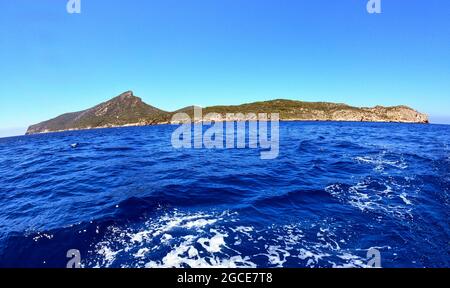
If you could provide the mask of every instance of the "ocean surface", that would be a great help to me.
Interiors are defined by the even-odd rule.
[[[450,261],[450,126],[376,123],[284,122],[280,124],[280,154],[276,160],[260,160],[260,149],[174,149],[171,145],[171,134],[177,128],[172,125],[80,131],[0,139],[0,267],[66,267],[68,249],[79,249],[82,267],[368,267],[368,249],[378,249],[383,267],[450,267]]]

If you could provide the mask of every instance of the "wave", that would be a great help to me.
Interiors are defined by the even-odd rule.
[[[224,268],[285,267],[303,265],[309,267],[331,267],[335,266],[356,267],[363,267],[367,265],[366,258],[351,253],[358,252],[341,247],[346,244],[346,239],[337,239],[329,223],[324,223],[324,227],[317,225],[309,225],[303,228],[301,224],[296,224],[280,226],[274,225],[260,229],[253,226],[245,226],[241,225],[238,213],[229,212],[215,213],[187,213],[177,210],[166,212],[157,218],[150,219],[140,225],[132,225],[123,227],[111,226],[102,240],[94,245],[89,259],[84,262],[85,267],[138,267],[157,268],[168,267],[185,268],[226,267]],[[309,229],[308,234],[315,233],[315,241],[307,240],[304,229]],[[123,266],[123,257],[127,258],[127,265]]]
[[[385,267],[447,267],[450,262],[447,251],[449,235],[450,185],[449,128],[445,126],[404,125],[381,123],[280,123],[280,157],[271,161],[260,160],[259,151],[248,149],[172,149],[169,137],[175,128],[169,125],[158,127],[137,127],[83,131],[0,139],[0,267],[66,267],[68,249],[80,249],[84,267],[365,267],[367,250],[374,247],[380,250]]]

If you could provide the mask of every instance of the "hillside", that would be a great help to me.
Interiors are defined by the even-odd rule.
[[[405,106],[363,108],[353,107],[348,105],[322,102],[308,102],[278,99],[278,100],[252,103],[234,106],[216,106],[203,108],[203,116],[210,112],[221,114],[224,120],[227,113],[280,113],[280,120],[287,121],[349,121],[382,122],[423,123],[429,123],[428,116]],[[59,131],[128,126],[140,126],[160,124],[166,124],[170,122],[171,117],[174,113],[183,112],[193,116],[194,105],[172,112],[167,112],[146,104],[138,97],[134,96],[133,92],[128,91],[108,101],[86,110],[64,114],[55,118],[29,127],[27,134],[45,133]],[[236,118],[231,120],[244,120]],[[245,120],[252,120],[252,118],[244,119]]]
[[[170,120],[169,113],[146,104],[139,98],[134,96],[132,91],[128,91],[108,101],[86,110],[77,112],[64,114],[55,118],[29,127],[27,133],[30,134],[69,130],[89,129],[93,128],[126,126],[151,125]]]

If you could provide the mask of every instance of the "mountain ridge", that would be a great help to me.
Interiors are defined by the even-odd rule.
[[[404,105],[386,107],[382,106],[368,107],[355,107],[342,103],[318,102],[309,102],[281,99],[264,101],[235,105],[224,105],[207,107],[203,109],[203,115],[210,113],[219,113],[224,120],[227,113],[233,113],[280,113],[280,121],[342,121],[375,122],[425,123],[429,123],[428,116]],[[109,100],[82,111],[66,113],[46,121],[29,126],[26,135],[32,134],[101,128],[135,126],[144,126],[170,123],[171,117],[176,113],[183,112],[192,116],[194,107],[199,106],[190,106],[171,112],[162,110],[145,103],[131,91],[127,91]],[[238,118],[228,118],[229,121],[246,120],[255,120],[248,117],[244,119]],[[210,120],[220,121],[220,118]]]

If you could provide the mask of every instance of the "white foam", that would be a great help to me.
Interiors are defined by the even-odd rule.
[[[135,258],[144,258],[146,253],[148,253],[150,250],[147,248],[143,248],[141,249],[136,253],[133,255]]]
[[[263,267],[283,267],[289,264],[299,267],[324,267],[337,266],[360,267],[365,260],[355,255],[351,251],[339,245],[348,245],[347,238],[337,237],[335,231],[340,228],[333,223],[333,219],[313,223],[309,222],[301,222],[282,226],[272,225],[260,229],[247,225],[242,225],[237,213],[185,213],[175,210],[153,218],[136,227],[108,227],[108,231],[103,240],[95,245],[93,257],[87,260],[88,266],[102,267],[119,266],[118,259],[127,259],[126,265],[120,262],[120,266],[133,267],[162,268],[183,268],[187,267],[196,268],[221,267],[226,268],[252,268],[257,267],[257,263]]]
[[[36,242],[40,241],[38,240],[46,239],[50,240],[53,239],[54,236],[52,234],[42,233],[41,235],[40,231],[37,236],[33,237],[33,240]]]
[[[215,224],[213,223],[217,222],[217,219],[207,219],[209,220],[203,219],[197,219],[199,220],[192,221],[187,223],[182,226],[189,229],[196,227],[197,228],[201,228],[210,225]]]
[[[405,197],[407,196],[406,193],[401,193],[399,197],[403,200],[406,205],[412,205],[412,202],[408,199]]]
[[[265,255],[269,258],[268,259],[270,264],[275,265],[280,268],[284,266],[282,265],[287,261],[286,258],[290,256],[290,254],[286,249],[282,249],[281,246],[268,246],[267,249],[268,254]]]
[[[362,163],[373,164],[374,166],[374,171],[380,172],[384,171],[386,167],[396,168],[402,170],[409,168],[407,164],[402,157],[398,160],[394,161],[395,160],[389,160],[384,158],[387,152],[383,152],[375,157],[365,156],[360,156],[353,158],[358,162]]]
[[[121,252],[123,250],[114,251],[110,248],[106,246],[101,246],[101,248],[96,252],[99,254],[103,256],[103,261],[105,262],[106,266],[107,267],[108,267],[113,263],[115,259],[117,254]]]
[[[199,238],[197,242],[202,245],[204,249],[210,253],[216,253],[221,251],[221,247],[225,245],[224,237],[228,237],[227,236],[226,234],[221,234],[216,231],[213,231],[217,234],[210,238],[211,239],[205,238]]]
[[[326,187],[325,191],[341,201],[349,204],[359,209],[364,212],[371,211],[382,213],[401,218],[412,217],[411,208],[412,202],[407,197],[408,195],[405,190],[408,189],[408,186],[401,185],[395,182],[395,180],[390,178],[384,182],[379,182],[370,178],[366,178],[354,185],[347,188],[340,184],[333,184]]]
[[[298,258],[304,260],[308,259],[307,266],[311,267],[314,264],[316,264],[321,260],[326,257],[329,257],[330,255],[331,254],[321,253],[314,253],[303,248],[299,250]]]
[[[190,247],[190,248],[188,252],[189,258],[199,257],[198,256],[199,254],[197,249],[193,247]]]

